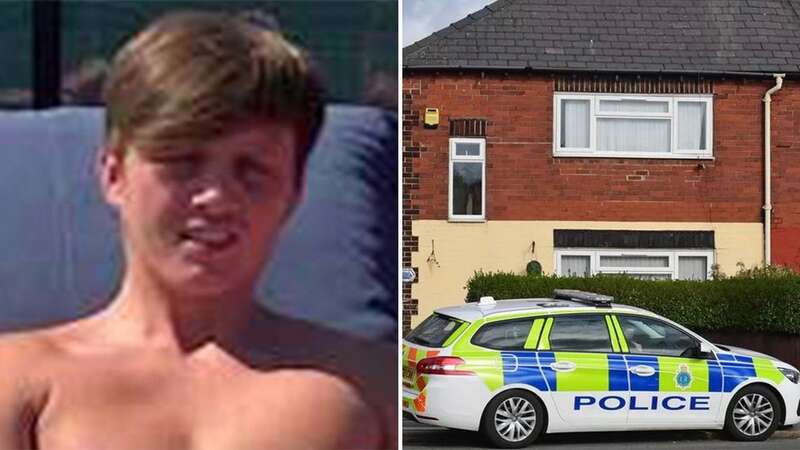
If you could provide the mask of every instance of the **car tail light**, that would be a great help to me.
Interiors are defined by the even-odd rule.
[[[458,370],[457,367],[466,363],[462,358],[449,356],[435,356],[437,357],[424,358],[417,363],[416,370],[418,375],[474,375],[474,372],[466,370]]]

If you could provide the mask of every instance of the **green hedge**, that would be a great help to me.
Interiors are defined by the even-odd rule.
[[[468,294],[466,301],[476,301],[482,296],[492,296],[496,299],[551,297],[553,289],[560,288],[584,290],[613,296],[618,303],[641,307],[657,313],[690,328],[700,330],[755,331],[796,334],[800,334],[800,275],[784,270],[768,270],[748,271],[737,277],[705,281],[649,281],[620,276],[598,276],[587,278],[518,275],[510,273],[490,273],[476,272],[467,284]]]

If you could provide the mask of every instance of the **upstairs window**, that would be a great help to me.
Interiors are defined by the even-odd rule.
[[[481,138],[450,138],[449,159],[449,216],[450,220],[485,220],[485,140]]]
[[[680,158],[695,159],[712,157],[712,96],[615,95],[590,94],[555,94],[554,156],[653,158]]]

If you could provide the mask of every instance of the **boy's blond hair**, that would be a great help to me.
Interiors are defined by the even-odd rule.
[[[305,55],[276,32],[267,31],[231,15],[211,12],[181,12],[167,15],[157,20],[130,40],[115,56],[104,89],[104,99],[107,107],[106,126],[107,149],[123,154],[133,147],[145,157],[172,151],[180,151],[201,144],[241,123],[253,120],[268,120],[284,122],[293,126],[296,132],[297,150],[296,178],[300,179],[307,155],[315,140],[322,122],[324,106],[321,86]]]

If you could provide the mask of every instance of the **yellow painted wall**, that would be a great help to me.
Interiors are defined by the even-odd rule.
[[[554,268],[553,229],[662,230],[714,231],[716,248],[714,254],[714,262],[720,266],[721,272],[731,275],[737,272],[737,263],[741,261],[746,267],[761,264],[763,260],[763,225],[758,223],[624,222],[530,221],[489,221],[481,223],[453,223],[443,220],[419,220],[412,222],[412,233],[419,238],[419,251],[412,254],[412,265],[418,268],[418,282],[412,285],[412,297],[419,300],[418,315],[412,317],[412,327],[416,325],[438,308],[463,303],[466,293],[465,284],[475,270],[524,272],[526,264],[533,258],[540,262],[545,273],[553,274]],[[530,252],[535,241],[535,253]]]

